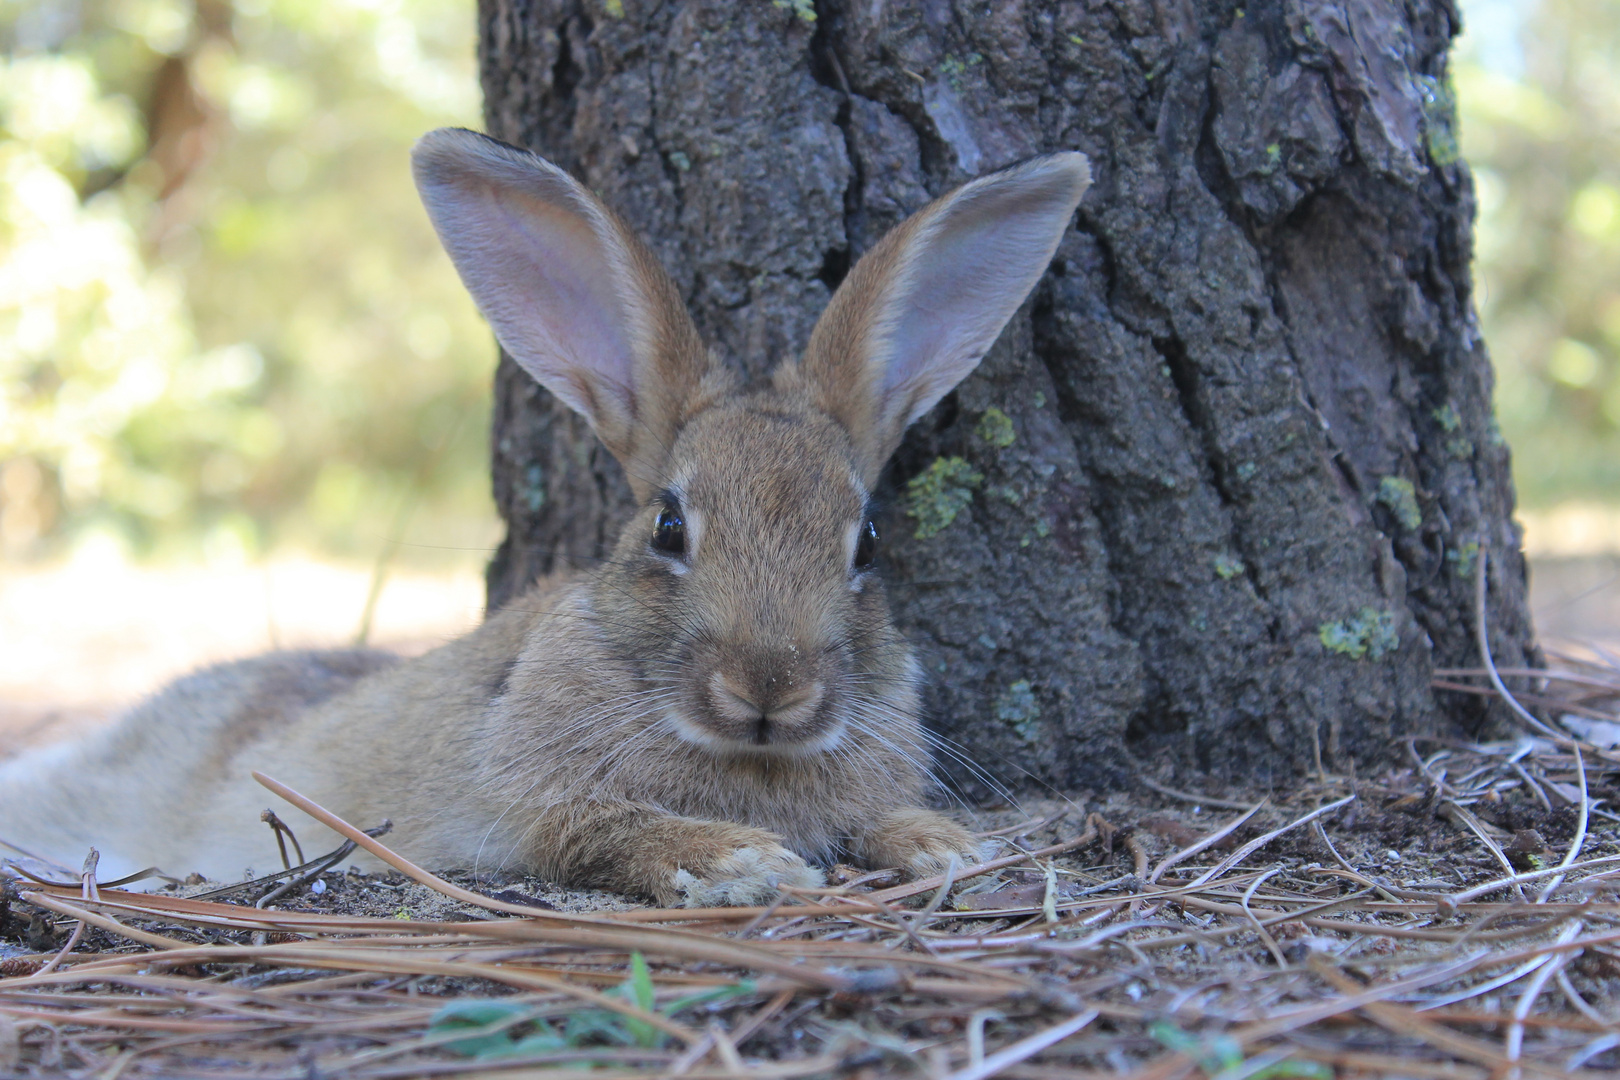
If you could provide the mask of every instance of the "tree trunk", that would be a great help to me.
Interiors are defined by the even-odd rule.
[[[950,186],[1045,150],[1083,149],[1097,179],[1044,282],[974,375],[913,429],[889,470],[884,550],[898,619],[933,674],[930,723],[1009,784],[1116,787],[1143,761],[1256,782],[1286,782],[1321,764],[1342,771],[1391,757],[1403,736],[1453,728],[1476,734],[1491,718],[1477,700],[1430,691],[1434,668],[1473,665],[1474,564],[1488,550],[1492,648],[1504,667],[1535,659],[1506,449],[1491,416],[1491,373],[1471,304],[1472,179],[1457,157],[1445,53],[1459,20],[1448,0],[1065,1],[1061,0],[482,0],[480,48],[489,132],[562,163],[626,215],[666,262],[713,347],[752,376],[798,351],[845,269],[888,228]],[[503,358],[496,387],[495,492],[511,531],[490,570],[490,605],[499,606],[540,573],[600,556],[629,504],[620,470],[579,420]]]

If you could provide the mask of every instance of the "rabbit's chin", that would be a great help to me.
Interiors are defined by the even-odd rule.
[[[719,732],[707,724],[684,714],[679,708],[666,709],[666,721],[680,740],[722,756],[739,757],[807,758],[829,752],[836,748],[844,738],[846,726],[844,718],[836,716],[805,737],[798,737],[789,729],[774,727],[767,730],[765,739],[740,739]]]

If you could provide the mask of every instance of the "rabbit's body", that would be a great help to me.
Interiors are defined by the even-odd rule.
[[[465,132],[435,132],[417,150],[417,179],[446,247],[510,353],[582,414],[624,464],[640,504],[609,559],[588,574],[548,578],[465,637],[408,662],[365,651],[286,653],[208,669],[171,685],[95,738],[0,766],[0,838],[71,867],[96,845],[103,879],[150,866],[226,879],[279,864],[275,837],[259,818],[269,799],[250,773],[267,773],[361,828],[392,820],[389,845],[431,869],[516,867],[553,878],[701,904],[752,902],[821,879],[803,860],[842,857],[920,875],[977,855],[977,844],[959,825],[922,807],[929,769],[915,661],[892,625],[873,563],[868,491],[907,424],[969,372],[1043,269],[1085,183],[1083,158],[1063,154],[970,184],[914,216],[858,264],[823,316],[802,361],[781,364],[769,384],[748,388],[704,350],[670,283],[647,251],[586,191],[544,161]],[[313,854],[337,839],[308,817],[278,808]]]
[[[366,651],[282,653],[206,669],[169,686],[95,739],[14,762],[0,772],[0,837],[27,837],[29,851],[71,866],[97,845],[104,879],[151,866],[223,880],[279,866],[276,842],[259,815],[272,800],[249,774],[265,772],[362,828],[392,819],[390,844],[432,868],[517,867],[555,878],[708,902],[759,896],[770,876],[803,884],[812,878],[781,846],[810,858],[844,857],[927,866],[974,849],[954,825],[937,818],[933,847],[891,853],[876,826],[923,799],[928,755],[917,712],[915,663],[888,623],[886,602],[875,579],[856,592],[819,574],[794,582],[767,554],[862,510],[864,499],[836,427],[812,412],[793,413],[788,397],[775,396],[716,407],[682,436],[737,469],[713,472],[687,499],[708,504],[707,529],[736,543],[726,571],[681,618],[713,621],[717,638],[736,612],[774,638],[832,645],[851,662],[823,680],[823,697],[842,697],[835,726],[810,748],[706,746],[681,737],[667,705],[687,689],[688,649],[655,617],[660,593],[616,557],[592,575],[546,579],[466,636],[409,662]],[[280,808],[312,854],[340,840],[294,811]],[[756,851],[732,877],[708,873],[711,864],[749,847]],[[768,586],[774,601],[766,611],[736,603]]]

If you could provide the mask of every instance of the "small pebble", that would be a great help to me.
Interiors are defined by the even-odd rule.
[[[1400,862],[1402,857],[1398,851],[1392,849],[1385,852],[1385,857],[1387,861],[1394,862]]]
[[[319,895],[327,891],[327,886],[324,880],[318,878],[310,885],[310,892]]]

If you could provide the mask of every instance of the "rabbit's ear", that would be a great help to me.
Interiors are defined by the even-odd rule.
[[[817,403],[846,427],[858,445],[866,481],[872,484],[906,428],[974,369],[1046,268],[1091,177],[1085,155],[1067,152],[1048,155],[976,180],[932,202],[885,236],[850,272],[815,327],[800,365],[785,368],[780,385],[805,384]]]
[[[588,420],[605,445],[624,465],[639,496],[653,486],[680,423],[726,380],[725,372],[712,364],[675,287],[654,256],[612,212],[567,173],[538,156],[464,129],[439,129],[423,137],[413,150],[413,173],[422,198],[441,241],[502,346],[535,379]]]

